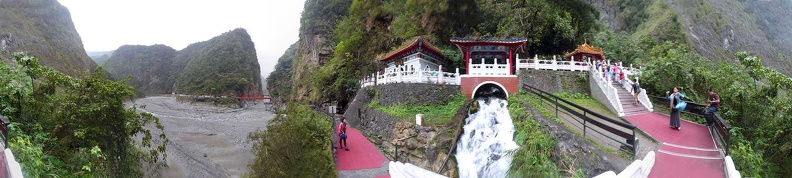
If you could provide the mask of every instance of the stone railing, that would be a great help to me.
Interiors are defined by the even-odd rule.
[[[653,112],[653,105],[649,99],[649,98],[645,89],[641,87],[638,97],[639,102],[646,108],[651,112]],[[622,85],[626,90],[631,92],[631,95],[634,95],[634,91],[632,91],[632,87],[633,81],[631,81],[629,77],[627,77],[623,80],[621,80]]]
[[[472,63],[468,66],[470,66],[469,73],[471,75],[509,75],[510,71],[509,66],[508,64],[499,64],[498,61],[497,57],[494,64],[488,64],[484,63],[485,59],[482,59],[480,64]],[[501,59],[499,60],[503,60],[505,59]]]
[[[619,99],[618,90],[611,85],[611,80],[606,77],[604,77],[602,72],[595,69],[594,70],[595,66],[589,66],[593,69],[589,69],[592,81],[592,83],[596,83],[596,87],[597,87],[602,91],[606,98],[607,103],[611,104],[611,109],[620,116],[624,116],[623,108]],[[605,103],[605,101],[599,101]],[[592,93],[594,91],[592,88]],[[595,95],[594,93],[591,95]],[[597,99],[597,97],[594,98]]]
[[[426,71],[420,70],[412,71],[408,71],[390,72],[382,74],[378,73],[373,74],[364,78],[360,83],[362,88],[363,87],[394,83],[426,83],[437,84],[458,85],[460,84],[459,69],[457,68],[455,73],[444,72],[440,71]]]
[[[547,70],[554,70],[577,71],[588,71],[590,68],[587,66],[591,65],[587,62],[582,62],[574,61],[574,59],[569,61],[557,60],[555,55],[552,60],[546,60],[538,59],[538,56],[536,56],[532,59],[529,58],[525,59],[520,59],[517,53],[517,65],[516,65],[518,69],[534,69],[538,70],[542,69]]]

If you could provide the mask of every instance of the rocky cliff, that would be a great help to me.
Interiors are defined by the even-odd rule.
[[[13,52],[21,51],[38,57],[43,65],[51,67],[70,75],[74,76],[86,70],[90,70],[96,68],[96,63],[89,58],[84,49],[81,39],[74,26],[68,9],[55,0],[2,0],[0,3],[0,55],[3,59]]]
[[[163,45],[144,46],[140,45],[124,45],[117,49],[112,55],[112,59],[105,64],[105,70],[117,79],[123,79],[129,76],[131,77],[128,83],[134,87],[138,91],[148,94],[157,94],[170,93],[173,87],[174,77],[170,75],[171,67],[173,60],[177,54],[176,50],[170,47]]]
[[[634,38],[648,37],[657,41],[672,40],[679,40],[687,43],[693,51],[713,61],[726,61],[733,62],[735,52],[742,51],[747,51],[762,58],[764,65],[772,67],[787,75],[792,75],[792,37],[792,22],[784,19],[792,13],[792,2],[780,0],[746,1],[740,0],[653,0],[649,1],[637,0],[612,0],[596,1],[592,0],[588,2],[600,11],[600,20],[606,23],[611,31],[631,33]]]
[[[134,86],[138,91],[147,94],[167,94],[173,92],[182,94],[205,95],[222,95],[229,96],[247,94],[262,94],[262,79],[260,73],[260,66],[257,59],[254,45],[246,30],[240,28],[222,34],[207,41],[192,44],[181,50],[177,51],[165,45],[141,46],[126,45],[115,50],[107,63],[106,70],[112,75],[119,79],[131,76],[130,84]]]

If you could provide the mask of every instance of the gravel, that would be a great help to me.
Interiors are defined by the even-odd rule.
[[[265,129],[267,124],[275,116],[268,105],[258,104],[239,109],[215,107],[208,103],[200,103],[178,102],[175,98],[168,96],[157,96],[138,99],[134,102],[138,105],[146,105],[138,110],[142,112],[148,112],[158,117],[165,128],[165,133],[170,141],[167,147],[167,161],[168,167],[152,171],[146,171],[147,177],[242,177],[249,171],[248,164],[252,163],[255,157],[251,151],[251,144],[247,138],[248,134],[255,131]],[[157,134],[153,125],[149,125],[148,128],[152,130],[152,134]]]

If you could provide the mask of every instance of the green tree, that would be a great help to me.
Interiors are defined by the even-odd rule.
[[[253,141],[253,145],[252,149],[256,157],[255,161],[250,165],[252,177],[336,177],[333,159],[331,155],[331,130],[332,124],[327,118],[314,112],[311,108],[305,105],[290,104],[284,112],[280,112],[276,118],[270,121],[265,131],[256,132],[250,133],[249,138]]]
[[[124,101],[134,98],[134,89],[123,81],[110,81],[100,67],[85,78],[79,79],[68,76],[51,68],[40,66],[36,57],[27,56],[22,53],[13,53],[18,65],[0,64],[0,75],[13,81],[37,80],[33,85],[20,85],[14,81],[4,85],[16,88],[2,91],[0,98],[12,98],[21,95],[22,100],[12,100],[12,102],[22,102],[2,106],[2,114],[15,124],[10,128],[14,131],[10,138],[11,149],[17,154],[28,177],[56,176],[138,177],[142,176],[141,167],[144,162],[152,166],[164,166],[165,148],[168,140],[162,131],[164,128],[157,118],[147,113],[138,113],[134,105],[130,108],[125,108]],[[159,136],[144,127],[149,124],[154,124],[159,130]],[[132,138],[139,133],[141,140]],[[22,87],[35,88],[30,92]]]

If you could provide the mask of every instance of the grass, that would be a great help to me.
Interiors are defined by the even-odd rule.
[[[423,120],[425,125],[435,126],[444,124],[450,121],[467,99],[461,95],[454,95],[451,101],[444,105],[405,105],[407,104],[388,106],[381,106],[378,100],[372,100],[367,106],[387,113],[393,116],[404,119],[414,119],[417,114],[424,114],[424,118]]]
[[[524,109],[524,105],[534,102],[538,102],[535,97],[531,97],[523,91],[511,95],[508,100],[509,104],[508,106],[510,114],[514,123],[515,131],[515,135],[514,139],[520,147],[516,151],[509,153],[513,155],[513,161],[509,171],[510,177],[564,177],[558,174],[561,166],[556,165],[552,151],[555,147],[556,143],[552,136],[544,133],[541,125],[538,121],[534,120],[532,115]],[[572,170],[567,172],[574,174],[579,171]]]

